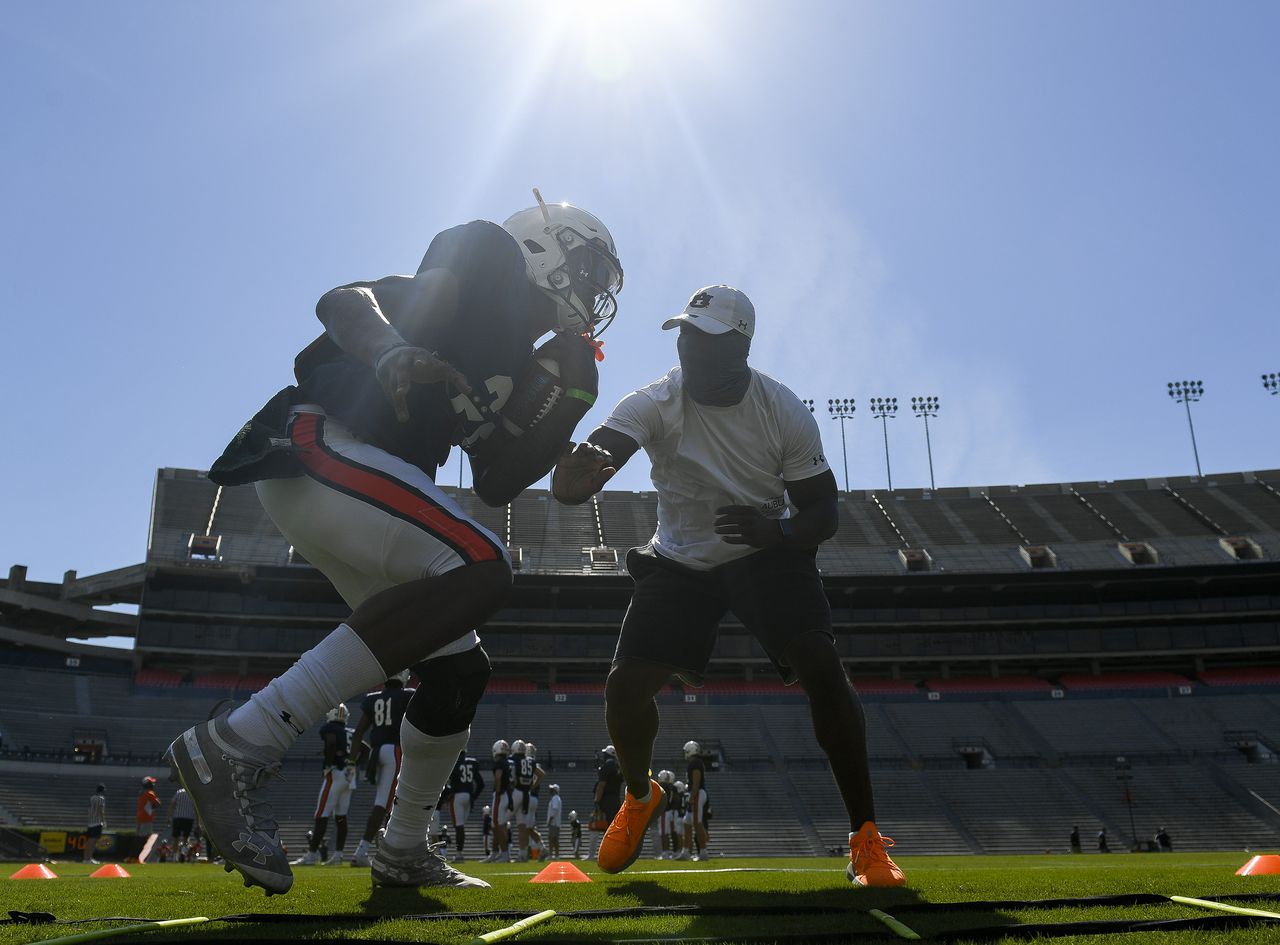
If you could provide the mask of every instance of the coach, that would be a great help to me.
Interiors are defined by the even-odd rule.
[[[762,645],[786,684],[799,682],[809,698],[816,737],[830,761],[851,820],[849,879],[861,885],[892,886],[904,881],[875,825],[862,709],[835,650],[830,611],[816,564],[816,548],[837,530],[837,491],[811,411],[788,388],[746,363],[756,322],[753,304],[740,290],[718,284],[698,290],[681,313],[664,321],[663,329],[678,328],[679,367],[623,399],[603,425],[558,464],[552,483],[556,499],[567,504],[585,503],[642,446],[648,454],[658,498],[657,530],[649,545],[629,551],[626,564],[635,584],[606,686],[607,722],[628,791],[602,842],[597,861],[605,872],[621,872],[639,856],[647,828],[662,810],[664,793],[648,774],[660,720],[654,696],[673,674],[693,686],[701,686],[721,618],[731,610]]]

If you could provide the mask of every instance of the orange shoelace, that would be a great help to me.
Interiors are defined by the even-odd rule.
[[[890,860],[887,849],[895,845],[894,839],[881,835],[868,834],[852,848],[853,862],[856,869],[866,859],[874,863],[887,864]]]

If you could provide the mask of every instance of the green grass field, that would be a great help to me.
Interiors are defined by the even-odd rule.
[[[90,879],[91,867],[72,863],[52,863],[59,880],[0,880],[4,910],[48,911],[61,921],[114,916],[150,919],[252,913],[308,917],[285,922],[213,923],[180,930],[159,930],[122,939],[143,942],[281,940],[351,940],[468,943],[479,934],[509,925],[515,918],[491,917],[426,922],[395,917],[426,913],[573,911],[647,906],[660,908],[639,917],[593,919],[558,916],[519,935],[514,941],[602,942],[661,938],[671,941],[725,938],[794,942],[802,935],[848,934],[901,942],[865,910],[876,908],[892,914],[926,938],[961,929],[996,925],[1095,920],[1205,918],[1216,914],[1176,903],[1105,907],[977,909],[957,912],[911,912],[911,904],[987,900],[1028,900],[1137,893],[1200,896],[1280,893],[1280,876],[1236,877],[1233,872],[1249,857],[1245,853],[1007,857],[903,857],[909,888],[872,892],[851,887],[838,859],[715,859],[701,864],[642,860],[621,876],[602,875],[592,863],[578,863],[593,880],[590,884],[529,884],[538,864],[467,865],[467,870],[494,884],[490,890],[373,890],[367,869],[297,867],[295,887],[287,896],[268,898],[213,865],[130,865],[131,879]],[[1260,943],[1280,940],[1280,928],[1259,923],[1249,927],[1157,933],[1162,942]],[[0,926],[0,945],[12,945],[111,927],[120,923]],[[1060,941],[1117,941],[1140,933],[1076,936]],[[681,915],[672,907],[699,906],[717,914]],[[741,914],[761,907],[795,910],[783,915]],[[1280,902],[1263,900],[1245,904],[1280,913]]]

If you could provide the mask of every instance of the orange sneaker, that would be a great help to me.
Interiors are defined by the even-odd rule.
[[[906,881],[902,871],[887,854],[887,848],[894,845],[894,841],[880,834],[874,822],[867,820],[857,832],[849,834],[850,861],[845,873],[850,882],[866,887],[892,887],[904,885]]]
[[[627,790],[624,802],[602,838],[597,858],[598,865],[605,873],[618,873],[629,867],[640,856],[648,827],[659,817],[665,803],[665,794],[661,786],[650,778],[650,797],[648,802],[642,804]]]

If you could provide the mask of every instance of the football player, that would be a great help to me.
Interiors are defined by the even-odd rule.
[[[505,545],[437,487],[433,476],[455,445],[470,455],[474,491],[487,505],[502,506],[549,472],[596,396],[596,347],[591,342],[612,320],[623,277],[612,236],[596,216],[567,204],[545,204],[537,193],[537,206],[513,214],[501,227],[478,219],[435,236],[415,274],[348,283],[325,293],[315,308],[325,332],[295,358],[296,385],[281,389],[239,432],[208,473],[219,486],[253,483],[269,516],[292,546],[327,576],[353,611],[347,619],[248,702],[180,735],[169,748],[170,765],[189,791],[212,842],[248,881],[276,893],[289,890],[293,879],[263,787],[294,740],[347,694],[376,686],[390,674],[412,665],[422,684],[404,715],[397,800],[372,864],[374,883],[403,886],[487,886],[452,869],[424,837],[429,818],[466,738],[491,668],[474,630],[502,605],[511,585],[511,567]],[[549,332],[556,333],[537,353],[556,363],[559,376],[540,410],[513,418],[506,404],[535,363],[533,343]]]
[[[374,799],[364,833],[352,856],[352,865],[360,867],[371,866],[370,848],[386,821],[391,807],[402,763],[401,731],[403,718],[416,689],[406,688],[410,673],[407,669],[385,679],[382,689],[364,696],[361,706],[362,714],[352,737],[355,743],[368,745],[368,756],[366,760],[366,780],[374,786]]]
[[[512,803],[513,766],[510,759],[511,745],[506,740],[500,739],[494,743],[491,750],[493,761],[492,773],[494,784],[494,796],[492,807],[494,841],[492,854],[487,859],[491,862],[508,862],[510,840],[509,833],[509,822],[511,818]]]
[[[511,806],[516,826],[516,862],[528,861],[531,828],[536,828],[536,816],[537,802],[533,795],[544,773],[540,766],[529,752],[529,743],[518,739],[512,743],[510,760],[512,779]]]
[[[676,843],[675,816],[672,798],[674,791],[674,773],[667,769],[659,770],[656,780],[662,788],[664,795],[663,810],[658,821],[658,828],[659,859],[670,859],[678,850],[680,846]]]
[[[574,859],[575,858],[583,859],[588,855],[581,852],[582,840],[582,826],[577,814],[576,810],[570,810],[568,817]]]
[[[641,448],[647,452],[658,497],[656,532],[648,545],[628,551],[626,565],[634,585],[606,685],[606,720],[629,791],[602,842],[597,863],[609,874],[626,869],[641,853],[645,828],[658,816],[662,798],[649,770],[660,719],[654,697],[673,675],[700,686],[723,616],[732,611],[762,646],[786,684],[798,683],[809,699],[814,733],[830,763],[850,821],[847,879],[860,886],[901,886],[905,880],[876,824],[863,710],[836,649],[829,604],[816,563],[818,547],[837,532],[839,495],[813,414],[791,390],[748,364],[757,313],[746,293],[725,284],[697,289],[681,312],[663,321],[663,330],[676,329],[679,364],[659,379],[625,396],[599,428],[558,464],[552,483],[556,499],[570,505],[587,501]],[[694,820],[706,821],[698,797],[693,798]]]
[[[449,784],[449,806],[451,821],[455,829],[456,843],[455,863],[464,861],[466,823],[469,818],[474,800],[484,788],[485,784],[477,758],[460,750]],[[490,808],[485,807],[486,814]]]
[[[327,713],[325,724],[318,730],[323,746],[323,777],[314,817],[314,826],[309,836],[308,851],[294,865],[314,865],[320,862],[319,850],[324,841],[330,815],[335,820],[335,850],[323,865],[338,865],[342,864],[348,827],[348,809],[357,784],[356,759],[351,750],[353,734],[351,729],[347,728],[348,710],[344,703],[339,703]]]
[[[708,805],[708,796],[705,784],[705,764],[701,756],[701,748],[697,742],[690,740],[684,744],[683,751],[686,761],[686,782],[689,794],[689,813],[685,830],[685,846],[695,851],[692,859],[696,861],[702,858],[709,840],[704,816]]]
[[[539,850],[543,849],[543,837],[537,826],[537,812],[539,808],[541,787],[546,777],[546,771],[537,761],[537,747],[531,742],[526,741],[526,757],[534,765],[534,779],[528,793],[528,801],[527,822],[531,848],[535,848]]]
[[[677,850],[674,859],[685,860],[690,859],[689,844],[681,844],[679,837],[687,830],[686,821],[689,816],[689,798],[687,784],[683,781],[678,780],[673,783],[673,792],[671,797],[674,813],[674,823],[677,828],[675,836]]]

